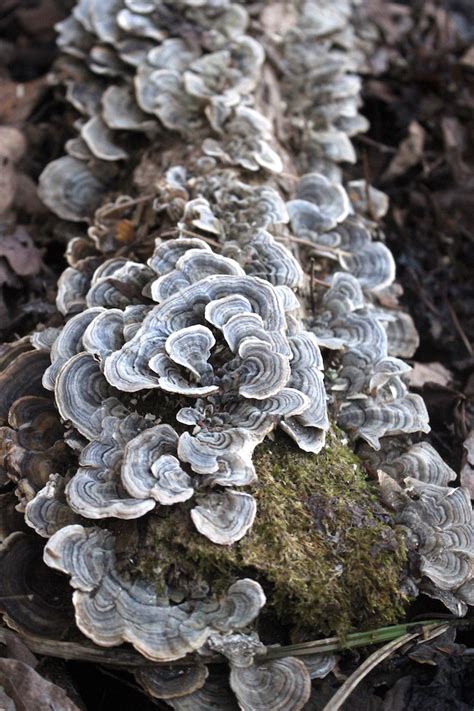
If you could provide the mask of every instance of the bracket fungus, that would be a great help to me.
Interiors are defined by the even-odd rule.
[[[265,597],[259,584],[251,580],[242,579],[234,583],[220,600],[208,600],[172,605],[166,600],[160,600],[152,586],[126,582],[116,570],[113,535],[106,530],[72,525],[63,528],[52,536],[45,547],[44,557],[46,564],[71,576],[71,584],[75,589],[73,597],[78,627],[95,642],[103,646],[113,646],[124,641],[132,643],[143,655],[152,660],[168,662],[179,659],[202,646],[210,635],[218,631],[224,633],[247,626],[255,619],[265,602]]]
[[[136,677],[149,694],[176,709],[302,709],[311,697],[311,680],[329,673],[335,660],[266,659],[259,656],[276,619],[290,636],[304,620],[309,628],[344,634],[358,622],[394,622],[404,599],[403,576],[462,616],[474,601],[472,510],[466,490],[453,485],[454,473],[419,435],[430,430],[423,398],[409,392],[406,362],[418,347],[416,328],[397,303],[394,260],[377,225],[387,208],[386,196],[360,180],[346,181],[344,166],[357,158],[350,138],[368,126],[360,112],[360,74],[373,40],[359,23],[359,3],[351,0],[299,0],[288,7],[288,26],[276,24],[268,5],[224,0],[77,0],[70,17],[58,24],[58,73],[79,119],[64,156],[47,165],[40,179],[41,200],[62,220],[90,223],[82,235],[78,224],[66,250],[68,266],[59,279],[55,325],[0,350],[0,466],[4,541],[0,561],[10,576],[12,546],[21,548],[21,561],[30,561],[26,539],[44,551],[45,570],[70,576],[77,627],[101,647],[130,642],[146,659],[168,665],[145,667]],[[2,604],[7,624],[19,627],[38,612],[17,600]],[[69,628],[69,614],[57,616],[58,630],[49,627],[42,607],[36,627],[57,638]],[[380,473],[381,508],[359,466]],[[230,682],[205,660],[211,652],[230,662]],[[23,562],[11,591],[24,596],[27,568]],[[14,501],[31,534],[15,531]],[[348,433],[359,456],[353,455],[335,423]]]

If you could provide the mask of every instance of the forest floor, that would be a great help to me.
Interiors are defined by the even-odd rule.
[[[474,277],[474,122],[474,6],[470,0],[391,2],[384,0],[366,0],[371,15],[383,37],[364,80],[364,113],[372,123],[369,133],[354,139],[360,162],[353,170],[390,196],[391,208],[384,225],[385,238],[397,261],[398,280],[404,290],[402,302],[414,318],[422,341],[413,361],[412,386],[425,397],[431,420],[430,440],[455,471],[462,473],[461,483],[467,485],[474,480]],[[22,233],[0,220],[0,330],[5,341],[20,336],[53,313],[55,280],[65,265],[62,254],[69,234],[59,233],[56,222],[47,216],[34,194],[34,183],[46,163],[62,154],[62,146],[71,134],[73,114],[49,74],[55,55],[53,24],[66,14],[67,0],[5,1],[0,3],[0,155],[4,147],[1,125],[15,126],[23,132],[29,148],[14,160],[13,171],[0,170],[0,188],[4,192],[20,179],[24,188],[14,207]],[[474,697],[474,637],[472,631],[460,631],[456,640],[444,638],[417,655],[400,653],[378,667],[358,686],[346,706],[353,711],[389,711],[473,709]],[[138,696],[126,680],[77,663],[70,665],[88,710],[129,709],[137,702],[144,711],[158,707]],[[443,615],[442,607],[423,597],[411,612],[411,620]],[[341,673],[351,673],[365,657],[352,651],[342,660]],[[321,709],[337,687],[336,679],[320,681]],[[98,683],[102,688],[102,699],[92,701],[91,690]]]

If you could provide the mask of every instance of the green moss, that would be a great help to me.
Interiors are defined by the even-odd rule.
[[[305,454],[282,435],[274,442],[266,442],[257,448],[254,459],[259,481],[253,492],[258,501],[258,514],[252,530],[239,542],[229,547],[214,545],[194,530],[186,506],[173,507],[149,518],[134,559],[133,571],[154,578],[158,587],[171,581],[178,588],[198,578],[207,581],[217,593],[238,577],[249,575],[260,581],[268,596],[268,608],[282,623],[300,627],[305,633],[344,634],[348,631],[396,622],[402,613],[404,600],[399,588],[405,567],[405,551],[385,512],[378,503],[371,484],[367,481],[356,457],[343,442],[340,433],[332,430],[324,451],[317,455]]]

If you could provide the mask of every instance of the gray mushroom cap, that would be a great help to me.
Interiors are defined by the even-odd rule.
[[[70,156],[65,156],[48,164],[41,175],[39,181],[38,193],[42,201],[56,214],[63,219],[73,221],[83,221],[89,218],[100,202],[101,198],[105,191],[105,185],[96,178],[85,163]]]
[[[200,497],[200,504],[191,510],[191,517],[197,530],[211,541],[220,545],[229,545],[241,539],[252,525],[256,514],[256,501],[251,495],[228,489],[221,493],[215,493]]]
[[[51,351],[51,365],[45,372],[43,379],[43,386],[49,390],[53,390],[57,376],[61,368],[70,358],[83,350],[82,338],[87,327],[96,316],[103,311],[99,308],[86,310],[76,315],[67,322],[59,335],[54,342]]]
[[[126,86],[113,85],[108,87],[102,96],[102,116],[105,123],[110,129],[117,130],[140,131],[149,131],[155,128],[156,122],[148,117],[143,113],[137,105],[131,88]]]
[[[258,663],[247,667],[231,667],[230,684],[239,702],[239,707],[244,711],[266,711],[270,709],[285,711],[297,711],[302,710],[311,695],[311,678],[302,660],[290,657]]]
[[[190,499],[194,493],[193,480],[182,468],[176,456],[178,436],[170,425],[161,424],[146,430],[129,441],[125,448],[121,470],[121,480],[126,490],[134,497],[138,499],[153,499],[164,505],[169,505]]]
[[[44,488],[37,492],[33,499],[26,504],[25,511],[25,522],[32,528],[42,537],[48,538],[63,527],[78,522],[79,518],[75,512],[71,510],[66,501],[64,494],[65,481],[63,477],[58,474],[52,474]]]
[[[226,595],[217,601],[205,601],[189,606],[185,603],[178,605],[171,605],[166,601],[159,599],[151,587],[139,582],[132,583],[121,578],[116,569],[113,537],[107,530],[94,528],[85,529],[77,524],[60,529],[46,544],[44,558],[48,566],[71,575],[71,584],[75,589],[73,598],[76,614],[76,623],[83,633],[101,646],[114,646],[128,640],[143,656],[156,661],[174,661],[203,646],[210,635],[217,631],[225,632],[247,626],[258,614],[265,601],[265,597],[258,583],[250,580],[240,580],[230,586]]]
[[[296,235],[311,238],[311,236],[332,229],[339,223],[347,218],[350,208],[349,198],[340,184],[330,182],[325,176],[318,173],[309,173],[302,177],[298,183],[296,190],[296,198],[287,203],[291,226]]]
[[[115,407],[123,409],[119,401],[110,396],[110,389],[106,380],[102,374],[99,365],[90,354],[82,352],[69,359],[60,369],[55,385],[55,394],[58,410],[63,419],[71,422],[78,431],[89,439],[94,439],[100,432],[102,416],[102,408],[106,405],[110,412]]]
[[[420,396],[412,394],[404,394],[404,396],[389,402],[372,398],[358,401],[348,401],[343,404],[339,418],[339,422],[343,428],[355,433],[364,439],[375,449],[380,449],[379,439],[388,434],[393,434],[417,432],[429,432],[428,416],[424,402]]]
[[[207,667],[203,664],[196,663],[188,666],[153,667],[143,668],[135,674],[135,678],[152,697],[162,699],[172,699],[182,697],[192,693],[203,687],[209,673]]]

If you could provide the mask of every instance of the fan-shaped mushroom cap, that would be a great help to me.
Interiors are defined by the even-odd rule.
[[[232,276],[244,276],[245,273],[238,263],[231,259],[200,249],[189,249],[177,262],[174,271],[162,276],[153,283],[151,289],[153,299],[158,302],[162,302],[175,293],[209,276],[220,274],[224,274]]]
[[[71,509],[67,504],[64,494],[65,481],[63,477],[58,474],[52,474],[46,485],[35,496],[26,506],[25,511],[25,522],[41,536],[48,538],[56,532],[65,526],[78,522],[79,518]]]
[[[139,131],[148,131],[153,130],[156,125],[156,121],[146,116],[137,105],[131,88],[126,86],[110,85],[102,95],[102,116],[105,123],[110,129],[116,130]]]
[[[330,310],[334,317],[362,308],[366,305],[363,292],[359,282],[352,275],[341,272],[336,272],[333,276],[330,287],[323,297],[323,304]]]
[[[419,336],[412,318],[409,314],[402,311],[395,311],[384,309],[384,317],[386,318],[384,326],[387,333],[388,351],[389,355],[405,358],[411,358],[415,353],[419,345]]]
[[[309,673],[311,679],[320,679],[326,677],[335,667],[337,663],[337,657],[332,654],[327,654],[317,653],[315,654],[304,655],[301,659],[304,663]]]
[[[388,196],[384,193],[367,184],[366,180],[356,180],[348,182],[348,191],[350,199],[355,210],[359,214],[367,215],[370,219],[379,220],[387,213],[389,205]]]
[[[96,115],[91,118],[85,123],[81,129],[81,137],[95,157],[107,161],[113,161],[128,158],[127,152],[114,143],[113,133],[101,116]]]
[[[142,669],[134,675],[137,680],[152,697],[166,700],[184,696],[192,693],[203,687],[209,673],[207,667],[203,664],[196,663],[188,666],[183,665],[166,667],[147,667]]]
[[[431,485],[409,478],[405,481],[411,500],[401,507],[396,519],[408,527],[418,539],[419,547],[421,573],[432,581],[438,589],[454,592],[473,578],[474,521],[469,494],[465,489]]]
[[[295,234],[311,239],[312,235],[332,229],[339,223],[346,219],[349,213],[350,207],[348,196],[342,186],[329,180],[324,176],[318,173],[310,173],[302,177],[298,183],[296,191],[296,198],[287,203],[291,226]]]
[[[93,174],[85,163],[70,156],[65,156],[48,164],[41,175],[39,181],[38,193],[40,198],[53,212],[63,219],[73,221],[85,221],[93,214],[94,209],[98,206],[105,191],[105,186]]]
[[[200,99],[212,101],[209,115],[212,126],[214,124],[213,115],[218,103],[222,108],[233,106],[239,103],[240,95],[247,94],[255,88],[259,72],[264,60],[264,51],[261,45],[251,37],[242,36],[228,44],[226,48],[205,55],[193,61],[183,75],[184,86],[187,93]],[[218,122],[214,127],[219,128]]]
[[[194,472],[206,476],[205,481],[210,485],[239,486],[253,484],[256,480],[256,476],[252,461],[252,454],[260,439],[252,433],[242,428],[232,428],[222,431],[209,432],[203,431],[195,435],[185,432],[180,436],[178,446],[178,455],[181,461],[189,463]]]
[[[211,541],[220,545],[229,545],[241,539],[252,525],[256,514],[256,501],[251,495],[228,489],[221,493],[214,493],[198,498],[199,504],[191,510],[191,517],[197,530]]]
[[[91,278],[89,274],[72,267],[67,267],[58,279],[57,290],[56,305],[59,312],[65,315],[80,311],[86,306],[86,295],[90,282]]]
[[[155,502],[149,498],[144,499],[130,498],[122,489],[120,475],[123,451],[127,442],[132,439],[147,425],[147,421],[137,415],[133,414],[121,419],[106,416],[102,421],[100,437],[89,444],[82,450],[79,460],[79,468],[67,485],[66,494],[69,504],[73,510],[88,518],[95,519],[114,517],[128,519],[143,516],[155,506]]]
[[[405,394],[404,396],[391,402],[387,402],[370,398],[359,401],[348,401],[343,404],[339,418],[340,425],[345,429],[356,434],[364,439],[376,450],[380,447],[379,439],[388,434],[395,434],[417,432],[429,432],[428,416],[424,402],[420,396],[412,394]]]
[[[148,283],[152,275],[151,270],[145,265],[118,258],[114,258],[107,261],[96,270],[92,278],[90,287],[86,296],[86,302],[88,307],[101,306],[109,308],[116,307],[123,309],[130,305],[136,305],[143,306],[147,299],[142,293],[144,288]]]
[[[70,421],[79,432],[89,439],[93,439],[100,434],[101,421],[104,414],[101,409],[103,405],[107,405],[107,410],[112,411],[114,407],[123,408],[117,399],[109,397],[110,389],[106,380],[102,374],[99,365],[91,354],[85,353],[79,353],[67,361],[60,370],[55,385],[55,394],[57,406],[62,419]]]
[[[105,310],[100,307],[87,310],[96,314],[85,330],[81,339],[83,348],[89,353],[93,355],[97,355],[103,359],[121,347],[124,342],[124,331],[125,311],[118,309],[111,309]],[[144,313],[140,308],[140,314]],[[126,307],[126,309],[131,308],[135,307]]]
[[[173,271],[176,267],[176,265],[180,258],[186,254],[188,250],[200,249],[211,253],[209,245],[201,239],[180,237],[179,239],[169,240],[163,243],[157,245],[152,256],[148,261],[149,266],[159,275],[162,276]]]
[[[286,711],[297,711],[302,710],[311,695],[311,678],[303,662],[295,658],[290,657],[254,664],[248,667],[231,667],[230,684],[239,702],[239,707],[244,711],[267,711],[268,709]]]
[[[190,499],[194,492],[192,479],[182,468],[176,456],[178,436],[171,426],[162,424],[145,430],[129,441],[125,448],[121,472],[121,480],[126,490],[134,497],[138,499],[153,499],[164,505],[169,505]]]
[[[271,125],[265,117],[253,109],[240,105],[233,109],[233,114],[223,128],[223,140],[219,141],[207,137],[202,144],[202,149],[205,154],[221,159],[225,164],[238,165],[250,171],[257,171],[262,168],[271,172],[279,173],[284,168],[280,156],[274,151],[269,142],[272,136]]]
[[[14,629],[31,635],[53,639],[62,639],[73,624],[73,617],[69,591],[63,579],[45,566],[42,560],[43,543],[36,536],[21,532],[14,532],[0,545],[0,609],[8,626]]]
[[[169,69],[179,72],[183,72],[190,64],[195,59],[199,56],[199,52],[191,48],[182,38],[166,38],[160,45],[154,47],[147,53],[147,64],[156,69]]]
[[[177,698],[167,699],[167,703],[176,711],[207,711],[214,709],[221,711],[238,711],[239,707],[231,690],[228,683],[228,675],[221,675],[211,674],[201,688],[190,694]]]
[[[79,313],[68,321],[53,344],[51,352],[51,365],[46,370],[43,377],[43,386],[49,390],[54,390],[55,382],[60,369],[70,358],[83,350],[82,337],[86,328],[97,315],[102,312],[102,308],[93,308]]]
[[[330,129],[325,131],[311,131],[311,147],[317,156],[335,163],[347,162],[348,163],[355,163],[357,158],[355,150],[349,137],[346,132],[341,130]]]
[[[405,453],[396,439],[384,438],[380,442],[381,448],[377,453],[368,448],[362,448],[361,455],[373,470],[382,469],[401,484],[407,477],[423,482],[440,486],[445,486],[456,479],[456,474],[443,460],[433,447],[428,442],[420,442],[409,446]]]
[[[276,286],[281,285],[296,289],[303,286],[303,272],[298,262],[288,249],[277,242],[266,230],[260,230],[243,251],[244,256],[248,253],[254,257],[250,263],[246,265],[246,272],[253,276],[262,278]]]
[[[119,10],[117,17],[117,24],[123,31],[137,36],[152,39],[159,42],[165,38],[165,34],[159,28],[153,20],[145,14],[132,12],[129,8]]]
[[[31,345],[36,349],[50,352],[54,342],[61,332],[61,327],[47,327],[43,329],[33,332],[30,337]]]
[[[252,580],[242,580],[230,586],[227,594],[217,603],[206,601],[190,606],[185,603],[173,606],[158,598],[152,587],[139,582],[129,582],[120,577],[115,567],[114,538],[106,529],[85,529],[77,524],[60,530],[50,539],[45,548],[44,558],[47,565],[71,575],[71,584],[76,590],[73,596],[76,613],[76,622],[80,629],[98,645],[111,646],[130,641],[140,653],[150,659],[158,661],[174,661],[201,647],[216,629],[225,631],[246,626],[255,618],[265,601],[261,587]]]
[[[395,261],[389,249],[383,244],[379,242],[370,243],[363,249],[357,252],[355,251],[349,254],[341,254],[339,258],[342,267],[346,269],[358,279],[364,289],[371,290],[381,290],[388,286],[394,281],[395,275]]]
[[[180,228],[185,228],[187,224],[191,224],[193,228],[196,228],[219,236],[222,231],[222,226],[220,220],[216,218],[207,200],[203,197],[199,197],[189,201],[185,205],[182,220],[179,224]]]
[[[204,326],[196,325],[181,329],[169,335],[165,343],[165,349],[169,356],[174,362],[190,371],[198,381],[202,381],[207,376],[212,375],[212,367],[208,362],[211,354],[211,350],[216,342],[211,330]]]
[[[49,356],[48,352],[35,350],[23,352],[21,348],[12,351],[13,357],[17,351],[19,356],[13,358],[11,362],[5,366],[0,375],[0,421],[6,421],[10,408],[15,401],[26,395],[44,396],[46,393],[42,386],[42,374],[48,366]]]
[[[150,67],[140,67],[135,79],[135,88],[137,101],[141,109],[147,113],[152,113],[157,116],[166,128],[177,131],[186,135],[200,127],[204,120],[202,115],[200,101],[185,92],[182,76],[178,71],[167,69],[160,69],[150,70]]]
[[[288,385],[306,394],[310,401],[310,406],[298,415],[299,422],[306,427],[315,427],[326,431],[329,426],[326,404],[326,398],[322,373],[323,365],[322,356],[316,339],[311,332],[302,332],[289,338],[289,343],[292,351],[291,374]]]

